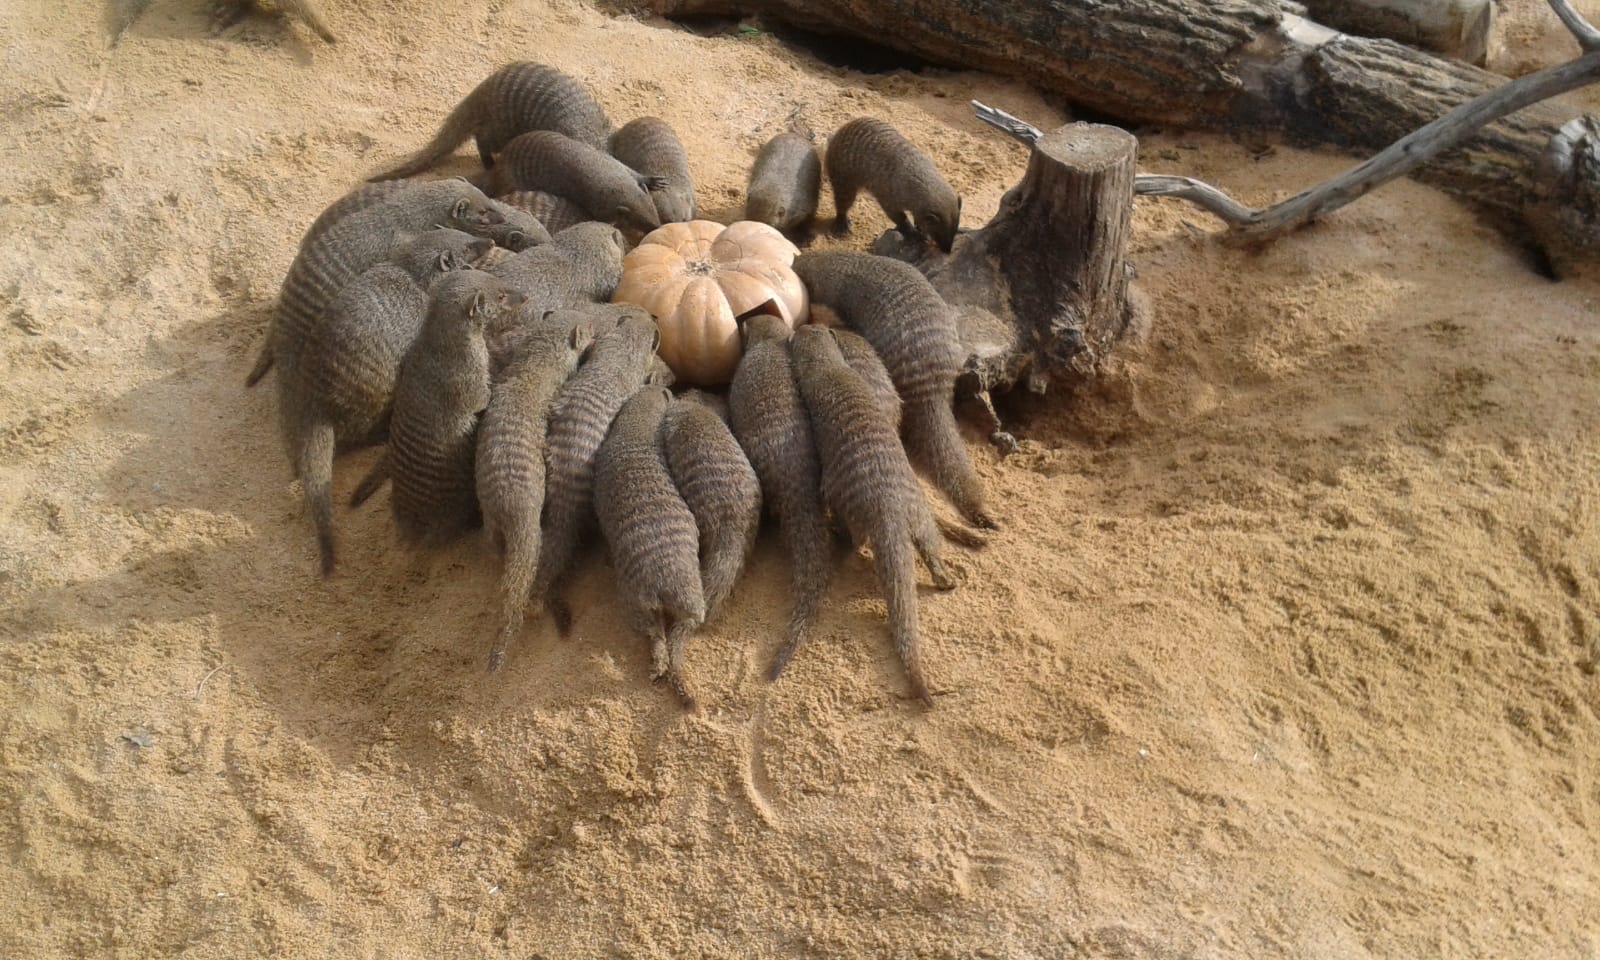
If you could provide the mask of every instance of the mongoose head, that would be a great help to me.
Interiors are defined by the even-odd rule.
[[[658,355],[652,358],[650,370],[645,379],[645,384],[671,387],[676,381],[676,376],[670,367]]]
[[[401,244],[390,261],[402,268],[421,286],[428,288],[439,275],[458,270],[470,269],[473,263],[493,246],[493,241],[448,228],[437,228],[416,234]]]
[[[767,341],[788,341],[791,335],[791,330],[787,323],[779,317],[762,313],[753,315],[744,320],[741,327],[743,342],[746,349],[757,343]]]
[[[912,211],[917,229],[936,243],[941,251],[949,253],[958,230],[963,199],[946,185],[939,193],[944,194],[935,198],[924,208]]]
[[[455,178],[447,182],[454,190],[457,198],[451,210],[448,226],[469,231],[504,224],[505,218],[483,192],[463,178]]]
[[[647,232],[661,226],[661,221],[653,200],[644,188],[634,190],[628,200],[617,207],[617,223]]]
[[[453,309],[472,329],[480,331],[502,314],[514,311],[527,301],[527,297],[487,272],[472,270],[465,270],[451,273],[437,280],[429,289],[430,301],[434,307],[444,306]]]
[[[786,204],[781,202],[773,202],[769,198],[760,196],[747,197],[744,219],[768,224],[781,231],[789,229],[793,225],[790,221],[790,215]]]

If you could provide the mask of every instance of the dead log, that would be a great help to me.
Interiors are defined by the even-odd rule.
[[[1343,32],[1370,37],[1388,38],[1479,66],[1485,64],[1493,22],[1494,0],[1301,0],[1311,19]]]
[[[949,255],[891,230],[874,243],[873,251],[915,263],[958,312],[958,324],[968,359],[957,393],[977,398],[988,416],[991,438],[1004,449],[1015,445],[1000,425],[987,394],[1024,382],[1035,392],[1042,392],[1051,376],[1064,373],[1073,378],[1089,376],[1130,328],[1136,311],[1137,296],[1130,290],[1131,267],[1126,260],[1138,141],[1123,129],[1105,125],[1076,123],[1044,135],[1035,142],[1024,178],[1003,196],[997,215],[984,227],[959,234]]]
[[[1276,0],[1022,0],[978,4],[969,0],[651,0],[653,9],[667,15],[744,11],[814,31],[862,38],[940,63],[1017,77],[1123,121],[1229,130],[1252,127],[1282,131],[1297,141],[1328,142],[1375,152],[1443,114],[1504,84],[1505,79],[1468,65],[1432,56],[1392,41],[1346,35],[1284,11]],[[1498,224],[1525,238],[1527,218],[1541,193],[1535,173],[1554,136],[1578,111],[1545,101],[1481,129],[1457,148],[1438,154],[1414,172],[1416,176],[1480,205]],[[1559,222],[1588,232],[1566,240],[1574,250],[1600,243],[1600,223],[1568,216]],[[1580,194],[1600,193],[1600,169],[1572,170]],[[1565,0],[1557,0],[1557,13],[1567,19]]]

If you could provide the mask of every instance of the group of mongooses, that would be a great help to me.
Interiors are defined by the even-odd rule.
[[[774,516],[793,566],[793,612],[769,673],[775,680],[803,642],[826,594],[838,533],[871,548],[888,607],[891,631],[916,697],[932,702],[919,651],[914,557],[921,556],[938,588],[954,586],[939,557],[943,537],[976,547],[983,538],[963,526],[936,520],[915,474],[926,476],[974,528],[996,528],[952,412],[954,383],[963,359],[952,310],[915,267],[858,252],[805,253],[793,262],[814,303],[831,309],[840,327],[801,326],[759,313],[743,322],[744,352],[726,398],[693,390],[674,397],[654,318],[639,307],[608,303],[619,281],[630,231],[696,217],[694,188],[684,147],[664,120],[645,116],[616,129],[584,85],[550,67],[522,61],[499,68],[469,93],[420,152],[333,202],[306,230],[247,385],[276,370],[282,435],[316,530],[323,575],[336,564],[331,487],[336,450],[387,444],[351,498],[355,507],[388,483],[391,513],[403,541],[420,547],[444,543],[481,524],[501,563],[498,622],[488,655],[489,670],[499,670],[531,607],[547,609],[562,634],[573,621],[560,587],[596,527],[608,545],[630,628],[650,640],[655,669],[691,707],[695,702],[683,670],[685,642],[728,598],[753,548],[764,509]],[[808,134],[784,132],[763,146],[750,174],[745,216],[794,232],[814,218],[824,170],[834,192],[840,230],[859,190],[871,192],[900,230],[949,251],[959,225],[960,199],[923,152],[882,121],[859,117],[836,131],[822,160]],[[486,168],[479,176],[422,182],[406,178],[436,166],[471,137]]]

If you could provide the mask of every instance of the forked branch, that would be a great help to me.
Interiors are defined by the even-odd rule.
[[[1188,200],[1224,220],[1235,234],[1259,241],[1270,240],[1353,201],[1381,185],[1415,170],[1429,159],[1463,143],[1484,126],[1531,105],[1600,80],[1600,31],[1586,21],[1566,0],[1549,0],[1550,4],[1586,52],[1577,59],[1518,78],[1465,103],[1421,127],[1343,174],[1266,208],[1252,208],[1238,202],[1216,187],[1188,177],[1167,175],[1140,175],[1135,179],[1134,195],[1173,197]],[[1042,135],[1039,130],[1005,111],[972,101],[977,117],[1031,147]]]

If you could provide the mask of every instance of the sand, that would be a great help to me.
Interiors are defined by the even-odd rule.
[[[1167,200],[1138,203],[1133,248],[1155,321],[1091,389],[1010,408],[1023,450],[1004,461],[973,443],[1004,530],[984,552],[950,551],[959,590],[923,593],[925,655],[939,706],[927,713],[908,700],[867,561],[842,566],[815,639],[776,686],[761,677],[787,616],[787,564],[769,533],[725,612],[689,648],[705,716],[684,716],[616,615],[606,563],[592,555],[577,578],[573,639],[533,621],[501,676],[481,671],[494,623],[494,565],[479,540],[420,557],[399,548],[382,501],[338,516],[344,563],[330,582],[316,580],[313,537],[277,438],[272,385],[241,387],[299,234],[328,200],[422,142],[455,99],[499,61],[539,58],[588,81],[617,120],[657,112],[682,131],[709,216],[733,215],[758,144],[795,117],[823,131],[859,112],[887,117],[930,148],[981,223],[1022,170],[1023,151],[970,119],[969,96],[1050,125],[1064,118],[1051,101],[1017,85],[966,73],[855,75],[762,36],[705,38],[565,0],[433,5],[408,0],[324,5],[340,44],[264,19],[211,39],[195,3],[160,0],[111,48],[103,21],[38,0],[6,7],[0,158],[0,957],[1600,957],[1600,378],[1599,287],[1545,281],[1464,206],[1437,191],[1402,181],[1257,255],[1219,245],[1206,215]],[[1173,131],[1144,136],[1143,167],[1202,176],[1259,203],[1341,170],[1346,156]],[[1507,64],[1569,54],[1549,15],[1508,39]],[[335,494],[345,497],[375,455],[340,460]],[[863,245],[887,222],[864,206],[849,244]],[[473,169],[469,147],[445,171]]]

